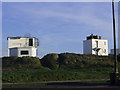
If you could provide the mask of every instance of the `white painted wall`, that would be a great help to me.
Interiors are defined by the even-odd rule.
[[[8,39],[8,56],[16,56],[20,57],[25,56],[31,56],[36,57],[37,49],[38,47],[35,46],[35,39],[37,39],[33,37],[32,40],[33,38],[33,46],[29,46],[29,38],[25,37],[21,37],[16,39],[12,39],[10,36]],[[22,50],[26,50],[30,53],[27,55],[21,55],[21,51],[24,51]],[[30,36],[30,38],[31,38],[31,37]]]
[[[15,39],[8,38],[8,48],[20,47],[24,47],[28,44],[29,38],[25,38]]]
[[[98,48],[100,48],[100,49],[98,53],[98,55],[108,55],[108,41],[106,40],[93,39],[92,38],[92,43],[95,43],[93,44],[92,44],[92,48],[96,48],[96,46],[97,46],[95,42],[98,42]],[[92,50],[93,54],[95,54],[95,52],[96,51]]]
[[[37,48],[33,47],[32,48],[32,54],[30,54],[34,57],[38,56],[37,55]]]
[[[8,38],[8,48],[21,47],[25,47],[29,46],[29,38],[21,37],[23,38],[18,39],[14,39]],[[35,46],[35,38],[31,38],[33,39],[33,46]]]
[[[18,48],[18,57],[27,56],[31,56],[31,48]],[[21,55],[21,51],[25,51],[26,50],[30,53],[27,55]]]
[[[100,48],[99,53],[98,51],[98,55],[102,55],[102,56],[106,55],[104,56],[108,55],[108,41],[107,40],[95,39],[91,39],[89,40],[84,40],[83,44],[84,48],[83,46],[84,49],[83,50],[84,54],[95,54],[96,56],[96,51],[93,49]],[[98,41],[98,45],[97,43]]]
[[[18,56],[20,57],[25,56],[29,56],[36,57],[36,49],[38,48],[32,47],[22,47],[18,48]],[[27,55],[21,55],[21,51],[25,51],[26,50],[30,53]]]

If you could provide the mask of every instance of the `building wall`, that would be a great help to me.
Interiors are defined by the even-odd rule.
[[[92,54],[92,40],[84,40],[83,43],[83,53],[86,54]]]
[[[18,48],[18,57],[27,56],[31,56],[31,48]],[[28,54],[26,55],[21,55],[21,51],[28,51]]]
[[[28,40],[30,39],[26,38],[14,39],[8,38],[8,48],[20,47],[24,47],[28,44]]]
[[[36,57],[36,48],[32,47],[27,47],[23,48],[18,48],[18,57],[27,56],[28,56]],[[25,54],[26,55],[21,55],[21,51],[28,51],[28,54],[27,55]]]
[[[8,38],[8,48],[20,47],[24,47],[29,46],[29,38],[25,38],[15,39]],[[35,44],[34,41],[35,43],[35,38],[31,38],[33,39],[33,47]]]
[[[30,54],[34,57],[37,56],[37,48],[33,47],[32,50],[32,54]]]
[[[100,48],[99,53],[98,51],[98,55],[108,55],[108,41],[106,40],[92,39],[92,49],[92,54],[96,54],[95,50],[93,50],[95,48]],[[97,42],[97,43],[96,44],[96,42]],[[98,45],[97,46],[97,44],[98,44]]]
[[[37,48],[39,47],[36,47],[35,40],[37,38],[30,38],[22,37],[18,38],[20,37],[14,38],[15,37],[11,38],[8,38],[8,56],[16,56],[20,57],[25,56],[31,56],[36,57]],[[33,46],[29,46],[29,39],[33,39]]]
[[[96,50],[96,49],[100,48],[99,52],[98,50],[98,55],[104,55],[102,56],[107,55],[108,55],[108,41],[106,40],[96,39],[92,39],[90,40],[86,40],[82,43],[85,43],[83,44],[84,48],[84,54],[93,54],[97,55]]]

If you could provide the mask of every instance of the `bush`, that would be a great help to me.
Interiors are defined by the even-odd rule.
[[[73,68],[78,68],[91,67],[95,67],[93,66],[97,67],[95,66],[100,67],[113,67],[113,62],[111,58],[112,57],[107,56],[103,56],[89,55],[76,54],[72,53],[61,53],[63,54],[59,54],[59,59],[58,59],[60,66],[60,67]]]
[[[58,58],[59,58],[58,54],[52,53],[53,54],[48,54],[41,59],[41,61],[42,65],[51,69],[57,69],[59,65],[58,62]]]
[[[40,66],[41,65],[40,60],[40,59],[35,57],[31,57],[25,56],[27,57],[20,57],[16,59],[16,65],[19,65],[19,67],[26,67],[31,68],[36,66]]]
[[[11,67],[15,65],[16,59],[19,57],[3,57],[2,60],[2,65],[3,69],[5,67]]]
[[[105,56],[88,55],[83,54],[67,53],[63,53],[59,54],[51,53],[53,54],[48,54],[46,55],[41,59],[34,57],[5,57],[1,58],[4,60],[2,60],[3,66],[2,64],[3,68],[9,67],[7,68],[31,68],[35,69],[34,68],[38,69],[42,67],[41,64],[41,62],[43,66],[48,68],[51,69],[57,69],[58,67],[61,68],[82,68],[89,67],[87,68],[92,67],[113,67],[114,63],[114,60],[113,55]],[[118,63],[120,60],[120,55],[118,55]]]
[[[35,57],[30,57],[26,56],[28,57],[3,57],[2,60],[2,64],[3,68],[7,68],[11,69],[10,68],[16,69],[20,69],[27,68],[25,69],[32,68],[36,67],[34,68],[39,67],[41,66],[40,59]]]

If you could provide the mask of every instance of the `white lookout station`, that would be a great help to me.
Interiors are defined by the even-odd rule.
[[[34,37],[9,37],[7,38],[8,42],[8,56],[16,56],[20,57],[25,56],[29,56],[36,57],[37,55],[37,51],[39,44],[38,38]]]
[[[108,54],[108,40],[103,40],[102,41],[101,36],[99,36],[91,34],[91,35],[87,37],[87,40],[84,40],[83,43],[83,53],[86,54],[92,54],[96,55],[107,56]]]

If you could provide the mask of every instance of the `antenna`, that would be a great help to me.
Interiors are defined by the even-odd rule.
[[[29,33],[27,33],[23,36],[27,37],[31,37],[31,34]]]

